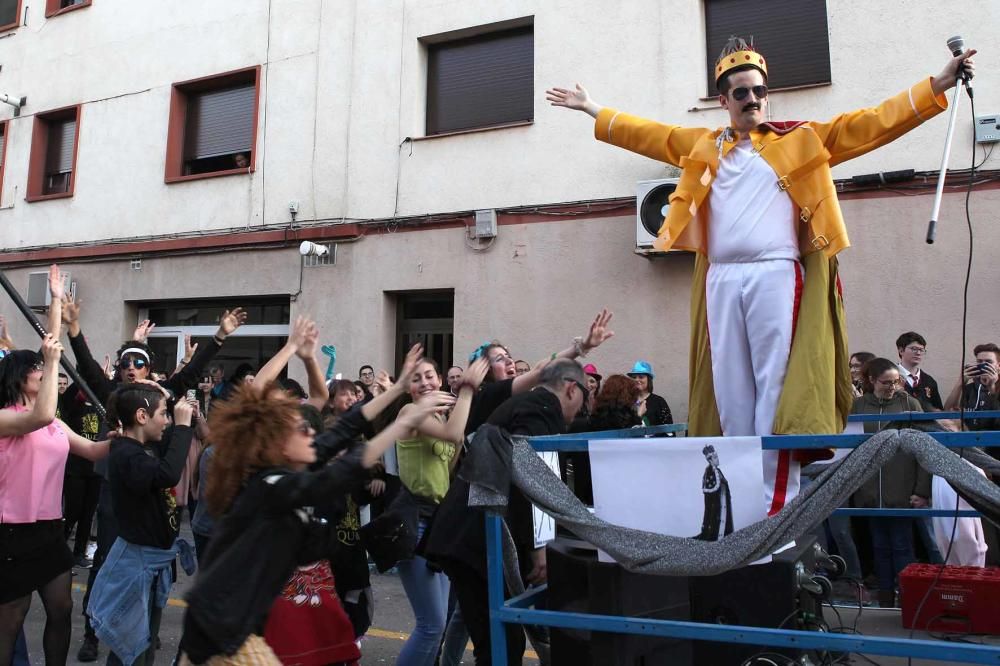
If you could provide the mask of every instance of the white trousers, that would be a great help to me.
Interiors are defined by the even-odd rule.
[[[804,272],[800,263],[789,258],[738,263],[712,263],[707,274],[706,291],[707,314],[715,394],[723,436],[765,436],[773,434],[773,424],[786,373]],[[781,509],[786,501],[796,496],[799,490],[799,465],[788,450],[763,450],[763,467],[766,509],[770,515]]]

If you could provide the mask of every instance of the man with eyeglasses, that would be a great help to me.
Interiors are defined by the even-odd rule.
[[[460,474],[454,480],[439,507],[426,542],[425,554],[428,560],[441,567],[449,577],[474,647],[475,664],[490,664],[490,630],[486,562],[486,539],[483,514],[469,506],[469,484]],[[502,403],[489,417],[488,423],[512,435],[528,437],[565,433],[587,399],[586,376],[577,360],[558,358],[545,365],[540,374],[538,387],[515,395]],[[516,486],[511,485],[507,514],[507,521],[518,555],[521,576],[526,584],[540,585],[546,582],[547,568],[545,549],[535,547],[531,504]],[[509,664],[521,664],[525,647],[524,633],[520,625],[505,625]]]
[[[925,411],[938,411],[943,410],[943,403],[936,380],[928,373],[922,369],[921,365],[926,358],[927,346],[926,340],[918,333],[910,331],[904,333],[897,338],[896,345],[899,358],[898,367],[903,384],[902,388],[910,395],[918,400]]]
[[[744,40],[732,36],[717,60],[714,72],[721,107],[728,112],[729,126],[717,129],[680,127],[647,120],[595,104],[585,89],[550,88],[546,98],[554,105],[584,111],[595,118],[595,138],[683,169],[654,246],[658,250],[682,249],[696,252],[691,311],[689,430],[693,435],[760,436],[774,434],[842,432],[853,399],[837,256],[849,243],[830,167],[894,140],[946,108],[945,91],[954,86],[960,68],[972,74],[972,49],[950,60],[938,77],[929,77],[874,108],[842,114],[827,122],[769,122],[766,59]],[[805,452],[763,452],[767,510],[773,514],[798,492],[798,463],[809,459]]]

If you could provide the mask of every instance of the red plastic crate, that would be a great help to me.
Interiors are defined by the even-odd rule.
[[[1000,635],[1000,567],[984,567],[944,566],[940,578],[921,609],[919,618],[915,617],[917,609],[942,566],[925,564],[910,564],[900,573],[900,588],[903,627],[910,629]]]

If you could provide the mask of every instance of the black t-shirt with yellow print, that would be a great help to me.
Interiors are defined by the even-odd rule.
[[[87,401],[82,391],[78,390],[75,384],[69,387],[60,397],[57,410],[57,417],[63,421],[76,433],[92,441],[99,441],[101,429],[101,420],[95,407]],[[77,476],[87,476],[96,474],[93,461],[71,454],[67,458],[66,474]]]
[[[184,468],[193,434],[192,428],[185,426],[175,426],[165,431],[162,445],[146,445],[127,437],[118,437],[112,441],[109,465],[109,479],[114,511],[118,520],[120,537],[133,544],[166,549],[171,547],[179,532],[179,519],[173,489],[178,483]]]

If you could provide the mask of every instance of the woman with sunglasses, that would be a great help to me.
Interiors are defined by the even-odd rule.
[[[853,495],[854,506],[865,508],[922,508],[927,506],[931,491],[931,479],[929,474],[921,468],[913,456],[900,451],[891,459]],[[864,423],[865,432],[874,433],[891,426],[893,414],[924,411],[919,402],[902,390],[902,382],[897,365],[886,358],[875,358],[866,363],[862,371],[864,394],[853,402],[852,414],[886,414],[886,421],[870,421]],[[869,519],[878,585],[878,600],[881,607],[893,607],[895,600],[895,588],[898,575],[906,565],[914,561],[912,533],[913,518],[878,517]]]
[[[70,638],[72,602],[70,583],[73,558],[63,535],[62,507],[63,473],[69,452],[95,461],[108,454],[108,441],[93,442],[76,434],[55,417],[58,392],[58,369],[62,348],[56,337],[60,333],[57,328],[43,340],[41,354],[27,350],[12,351],[0,361],[0,664],[9,664],[34,592],[38,593],[45,609],[46,621],[42,642],[46,664],[62,664],[66,662]]]
[[[488,420],[490,416],[500,405],[513,396],[529,391],[538,385],[545,366],[549,361],[560,358],[573,359],[584,356],[615,335],[609,327],[613,314],[604,308],[593,320],[586,336],[574,338],[573,345],[536,364],[526,373],[517,375],[515,361],[506,347],[496,340],[482,344],[468,358],[470,364],[481,358],[486,358],[489,364],[486,376],[474,399],[466,427],[466,433],[471,433]]]
[[[317,436],[299,412],[299,403],[269,386],[253,385],[239,387],[231,399],[214,407],[211,425],[215,451],[206,495],[211,510],[221,516],[199,576],[188,596],[181,647],[185,654],[179,663],[243,663],[280,664],[261,637],[274,601],[298,564],[326,558],[337,539],[335,525],[318,519],[312,508],[334,501],[366,484],[369,471],[387,448],[430,415],[444,411],[454,403],[454,397],[436,391],[422,397],[411,410],[366,443],[355,443],[371,420],[406,391],[404,381],[398,381],[389,391],[344,414],[330,430]],[[418,345],[408,356],[401,377],[409,377],[422,351]]]
[[[66,325],[71,347],[77,360],[81,375],[101,402],[105,403],[118,384],[126,384],[149,378],[154,358],[145,338],[155,325],[148,321],[140,322],[132,339],[125,342],[116,352],[115,377],[109,380],[95,359],[82,333],[80,324],[81,304],[64,298],[63,309],[63,320]],[[191,360],[172,376],[158,383],[175,396],[183,395],[186,391],[197,387],[208,365],[218,352],[228,337],[246,322],[247,314],[241,307],[223,311],[218,328],[213,337],[213,344],[200,345]]]

